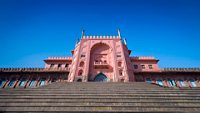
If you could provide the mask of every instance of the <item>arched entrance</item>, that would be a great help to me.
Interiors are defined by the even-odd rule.
[[[112,59],[111,60],[112,56],[112,52],[113,53],[112,49],[109,45],[109,44],[101,42],[94,44],[91,49],[90,52],[90,60],[89,73],[88,80],[91,81],[97,82],[100,81],[98,82],[102,81],[101,82],[105,81],[109,81],[109,79],[108,79],[106,75],[109,75],[112,79],[113,72]],[[106,74],[105,76],[105,74],[102,73],[106,73]]]
[[[104,73],[99,73],[99,75],[98,73],[94,79],[95,82],[105,82],[109,81],[109,80],[106,75],[102,74]]]

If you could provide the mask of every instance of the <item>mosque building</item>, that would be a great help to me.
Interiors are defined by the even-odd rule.
[[[200,68],[160,68],[158,64],[159,60],[154,57],[150,56],[130,56],[132,51],[128,48],[126,40],[122,36],[121,38],[120,30],[118,30],[118,35],[114,36],[88,36],[84,34],[84,30],[82,33],[81,39],[76,42],[74,50],[71,50],[72,56],[66,57],[50,57],[44,60],[45,66],[44,68],[0,68],[0,88],[16,88],[20,87],[24,88],[33,87],[37,87],[50,84],[53,82],[146,82],[152,84],[158,85],[162,87],[200,87]]]

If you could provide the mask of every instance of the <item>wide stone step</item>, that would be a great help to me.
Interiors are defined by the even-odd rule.
[[[69,86],[72,87],[89,87],[87,86],[92,87],[99,87],[103,86],[112,87],[122,87],[127,86],[138,87],[143,88],[141,87],[148,88],[160,88],[159,86],[150,84],[143,82],[139,83],[141,82],[129,83],[105,83],[89,82],[81,83],[77,83],[73,84],[75,83],[71,83],[61,82],[62,83],[56,82],[58,83],[54,83],[44,86],[40,87],[43,88],[48,88],[46,87],[52,88],[64,88]]]
[[[14,91],[12,92],[0,92],[0,96],[2,94],[6,95],[7,93],[7,95],[18,94],[26,94],[24,95],[28,94],[26,95],[30,94],[34,95],[35,94],[60,94],[60,95],[64,94],[62,95],[67,94],[123,94],[127,95],[131,94],[129,95],[140,94],[158,94],[163,95],[161,94],[165,95],[164,94],[168,95],[166,94],[170,95],[173,94],[171,95],[175,94],[186,95],[184,94],[192,95],[196,95],[200,94],[199,92],[158,92],[160,91],[156,92],[145,92],[147,93],[143,92],[131,92],[115,91],[73,91],[67,92],[63,91],[65,92],[61,92],[57,91],[59,92],[48,91],[44,92],[40,91],[26,92],[28,91],[18,91],[20,92],[16,91],[16,92]]]
[[[135,106],[137,107],[128,106],[124,107],[116,106],[111,107],[109,106],[103,106],[85,107],[61,107],[63,106],[59,107],[59,106],[57,107],[50,106],[46,107],[0,107],[0,110],[5,113],[6,111],[9,112],[44,112],[44,111],[47,112],[59,112],[75,113],[73,112],[82,113],[90,113],[99,112],[103,113],[118,112],[116,113],[128,112],[132,113],[135,112],[139,113],[144,112],[150,112],[169,113],[173,113],[178,112],[178,113],[182,112],[186,112],[187,111],[188,113],[195,112],[199,112],[200,110],[200,108],[198,107],[179,107],[175,106],[169,107],[163,106],[159,107],[155,106],[143,107]]]
[[[15,95],[2,95],[1,94],[0,99],[15,98],[15,99],[20,98],[137,98],[135,97],[140,98],[151,97],[155,97],[160,98],[158,97],[172,98],[170,97],[179,98],[186,98],[191,97],[196,98],[200,98],[200,94],[191,95],[177,94],[169,94],[171,95],[165,94],[140,94],[124,95],[119,95],[115,94],[113,95],[109,94],[108,96],[108,94],[104,94],[100,95],[100,94],[95,95],[87,94],[79,95],[75,94],[71,95],[54,95],[50,94],[40,95],[41,94],[33,95],[23,95],[17,94],[19,95],[13,94]]]
[[[20,102],[24,101],[25,102],[34,102],[41,101],[39,102],[46,101],[54,101],[59,102],[64,101],[62,102],[67,101],[67,102],[70,101],[76,102],[83,101],[95,101],[102,102],[100,101],[105,102],[105,101],[108,102],[117,101],[121,101],[122,103],[124,102],[139,101],[137,102],[143,101],[147,101],[147,102],[152,100],[156,101],[167,100],[167,101],[174,100],[185,101],[183,102],[188,101],[188,102],[199,101],[200,103],[200,98],[194,97],[157,97],[159,98],[153,97],[145,97],[137,98],[139,97],[125,98],[102,98],[104,97],[100,98],[97,97],[93,98],[12,98],[0,99],[0,102]]]
[[[60,88],[55,89],[53,88],[47,88],[43,89],[39,88],[25,88],[27,89],[21,88],[12,89],[14,88],[8,88],[0,89],[0,91],[45,91],[50,90],[54,91],[52,90],[59,91],[65,91],[69,90],[69,91],[73,90],[71,91],[76,90],[119,90],[123,91],[130,90],[135,91],[133,90],[138,91],[200,91],[200,88],[180,88],[182,89],[174,88],[165,88],[157,89],[153,88],[155,89],[151,89],[135,88],[128,87],[120,88],[112,88],[108,87],[106,88],[100,87],[102,88],[95,87],[97,88],[90,88],[81,87],[77,88],[68,88],[64,89]]]
[[[104,95],[108,94],[113,95],[117,94],[118,95],[134,95],[132,96],[137,95],[165,95],[191,95],[200,96],[200,92],[158,92],[160,91],[156,92],[137,92],[133,91],[131,92],[115,91],[72,91],[66,92],[68,91],[61,91],[63,92],[59,91],[60,92],[54,91],[45,91],[47,92],[41,91],[35,91],[31,92],[23,91],[12,91],[8,92],[0,92],[0,96],[3,95],[1,96],[10,95],[22,95],[20,94],[27,95],[96,95],[94,94]]]
[[[83,113],[91,112],[89,113],[98,112],[104,113],[117,112],[170,112],[168,113],[177,112],[200,112],[200,89],[196,88],[185,88],[181,89],[173,88],[163,88],[158,86],[145,83],[53,83],[49,85],[36,88],[29,88],[25,89],[21,88],[14,89],[6,88],[0,90],[0,111],[5,112],[44,112],[70,112]]]
[[[28,91],[26,92],[31,91],[56,91],[54,92],[59,91],[63,91],[67,92],[74,91],[122,91],[131,92],[129,91],[136,92],[159,92],[157,91],[164,92],[200,92],[200,89],[191,89],[193,88],[187,89],[172,89],[168,88],[156,89],[144,89],[140,88],[142,89],[125,88],[97,88],[93,89],[89,88],[83,88],[69,89],[71,88],[67,89],[45,89],[33,88],[30,88],[26,89],[0,89],[0,92],[4,92],[17,91]]]
[[[14,103],[10,102],[12,103],[0,103],[0,107],[4,107],[8,106],[11,107],[46,107],[50,106],[67,107],[83,107],[83,106],[87,107],[102,106],[102,107],[111,106],[109,107],[115,106],[122,107],[120,106],[135,107],[152,107],[150,106],[159,107],[175,107],[173,106],[182,107],[199,107],[200,109],[200,103],[198,102],[181,102],[183,103],[177,102],[169,102],[171,103],[163,102],[156,102],[158,103],[152,102],[128,102],[120,103],[106,102],[102,103],[104,102],[98,103],[100,102],[84,102],[68,103],[61,102],[47,103],[43,102],[35,103],[26,102],[20,103]]]
[[[86,103],[84,102],[89,103],[174,103],[172,102],[177,103],[199,103],[200,100],[198,99],[184,99],[186,100],[180,99],[165,99],[161,100],[157,99],[152,99],[152,98],[150,99],[131,99],[133,100],[127,99],[80,99],[78,100],[80,101],[76,101],[79,99],[64,99],[65,100],[61,99],[29,99],[31,100],[23,99],[18,99],[12,100],[14,99],[2,100],[0,98],[1,102],[0,103],[77,103],[77,102],[80,103]],[[6,104],[8,105],[10,104]]]

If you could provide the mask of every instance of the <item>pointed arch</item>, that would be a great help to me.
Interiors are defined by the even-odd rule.
[[[108,79],[107,76],[101,72],[102,73],[97,74],[95,78],[94,79],[95,82],[105,82],[109,81],[109,77]]]
[[[112,49],[109,45],[103,42],[101,42],[94,44],[91,48],[91,50],[93,50],[100,47],[105,46],[106,46],[110,49]]]

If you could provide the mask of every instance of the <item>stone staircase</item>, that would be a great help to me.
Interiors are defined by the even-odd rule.
[[[61,112],[74,113],[95,113],[93,112],[103,113],[118,112],[116,113],[127,112],[145,112],[172,113],[189,112],[187,113],[196,112],[200,112],[200,89],[196,88],[191,89],[191,88],[180,89],[168,88],[164,88],[154,85],[148,84],[143,82],[127,83],[99,83],[95,82],[79,83],[70,83],[58,82],[48,85],[37,88],[17,89],[0,89],[0,113],[20,112],[56,112],[63,113]]]

